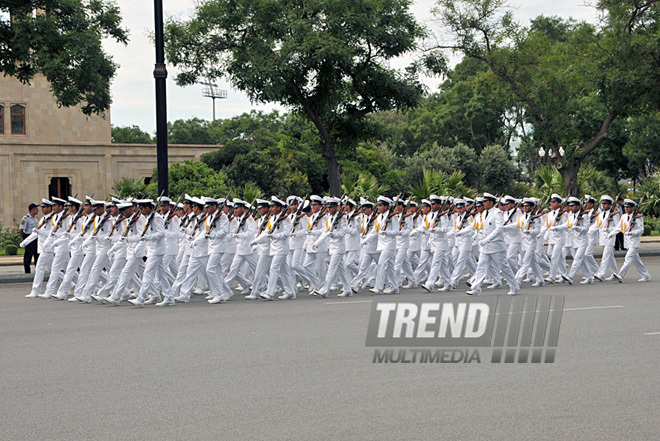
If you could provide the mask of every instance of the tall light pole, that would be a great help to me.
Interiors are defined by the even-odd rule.
[[[203,96],[212,98],[213,102],[213,122],[216,118],[215,107],[215,99],[227,99],[227,91],[218,89],[217,85],[209,81],[200,83],[206,86],[203,90]]]
[[[163,15],[162,0],[154,0],[155,24],[155,38],[156,60],[155,66],[153,74],[155,79],[156,93],[156,113],[157,145],[157,167],[158,189],[159,194],[169,195],[168,172],[167,120],[166,99],[166,83],[167,73],[164,55],[163,20]]]

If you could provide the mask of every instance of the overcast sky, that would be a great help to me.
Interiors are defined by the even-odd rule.
[[[155,57],[154,47],[147,36],[153,32],[153,1],[116,0],[121,9],[124,26],[130,28],[130,42],[127,46],[106,42],[106,49],[120,66],[112,85],[111,121],[114,126],[139,125],[143,130],[153,133],[155,129],[155,98],[153,72]],[[202,97],[202,86],[177,87],[174,83],[175,69],[168,65],[167,95],[168,111],[168,121],[195,117],[212,120],[212,99]],[[527,23],[530,19],[539,15],[569,17],[594,22],[596,15],[594,8],[583,5],[585,0],[513,0],[512,5],[517,5],[515,15],[519,22]],[[243,93],[232,89],[227,82],[217,81],[219,87],[228,91],[228,97],[224,100],[216,100],[216,118],[227,118],[247,112],[253,109],[270,110],[277,107],[273,105],[253,105]],[[438,29],[432,22],[431,10],[435,0],[416,0],[411,9],[420,22],[432,29]],[[186,17],[194,4],[194,0],[163,0],[163,5],[166,16]],[[438,83],[438,79],[428,79],[426,83],[433,92]]]

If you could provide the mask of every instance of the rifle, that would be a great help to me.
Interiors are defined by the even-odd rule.
[[[203,215],[196,224],[191,234],[191,237],[195,237],[195,236],[197,232],[201,227],[201,225],[205,222],[208,217],[207,215]]]
[[[52,211],[51,213],[48,214],[42,217],[39,224],[36,229],[41,229],[46,223],[46,221],[50,219],[53,215]]]
[[[215,212],[210,223],[209,230],[206,234],[206,237],[208,237],[215,227],[217,223],[218,218],[222,216],[224,208],[227,206],[227,202],[230,195],[230,191],[224,200],[224,201],[220,208],[216,211],[217,215],[216,216]]]
[[[299,205],[298,208],[295,213],[294,219],[292,224],[291,233],[292,234],[294,233],[299,223],[301,217],[300,214],[301,214],[308,196],[308,194],[306,194],[303,200]]]
[[[144,229],[140,237],[141,240],[146,234],[150,225],[153,221],[154,218],[156,214],[156,209],[157,208],[153,207],[152,212],[147,219]],[[163,195],[165,192],[165,190],[162,190],[161,193],[156,200],[158,201]]]
[[[138,210],[128,219],[126,228],[123,234],[122,233],[122,237],[127,237],[130,231],[137,221],[140,215],[140,211]]]
[[[91,227],[92,223],[93,223],[96,216],[92,212],[92,215],[85,226],[84,227],[79,236],[80,237],[84,237],[87,232]]]
[[[389,212],[387,218],[386,218],[382,228],[382,231],[386,231],[387,227],[391,222],[392,218],[393,218],[396,205],[400,199],[402,195],[402,193],[398,193],[400,194],[395,198],[397,202],[392,202],[395,204]]]
[[[404,226],[405,226],[406,218],[410,216],[411,215],[406,214],[406,212],[410,203],[410,199],[408,199],[404,204],[404,209],[403,207],[402,215],[399,227],[399,231],[401,231]]]
[[[637,219],[643,216],[642,215],[638,215],[640,207],[644,200],[645,196],[644,194],[637,205],[634,210],[632,219],[630,223],[628,231],[631,231],[635,224],[636,219]]]
[[[59,229],[62,225],[63,220],[69,216],[69,212],[65,212],[61,217],[58,222],[54,229],[52,230],[51,235],[51,236],[55,234]]]
[[[527,195],[528,191],[520,200],[511,211],[511,212],[508,217],[504,224],[504,225],[508,225],[508,224],[512,219],[515,213],[519,210],[523,200]]]
[[[251,217],[251,211],[253,208],[248,211],[248,212],[244,214],[238,226],[235,234],[238,234],[244,226],[248,218]],[[254,202],[256,202],[256,197],[250,205],[252,207],[254,207]]]
[[[118,226],[125,218],[123,215],[120,215],[113,225],[109,234],[108,237],[112,237]]]
[[[367,224],[365,230],[365,234],[364,232],[363,236],[366,235],[375,221],[378,216],[378,214],[373,212]]]
[[[340,220],[344,215],[345,211],[345,203],[342,207],[341,211],[338,213],[332,223],[330,231],[334,231],[338,224]]]
[[[66,233],[70,233],[72,229],[83,214],[84,212],[81,207],[72,220],[69,226],[66,231]]]
[[[110,216],[109,214],[110,212],[109,208],[108,210],[106,210],[102,216],[98,226],[96,230],[94,232],[92,236],[92,237],[96,237],[98,234],[101,228]]]
[[[317,216],[311,226],[310,230],[313,230],[318,224],[320,220],[320,218],[324,216],[326,211],[327,211],[327,205],[323,205],[322,209],[317,213]]]
[[[174,209],[172,211],[167,217],[164,224],[164,229],[168,229],[168,227],[171,222],[171,221],[176,215],[177,208],[179,203],[183,196],[183,194],[181,194],[174,205]]]

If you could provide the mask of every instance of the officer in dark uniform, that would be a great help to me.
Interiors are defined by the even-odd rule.
[[[21,220],[19,228],[19,233],[24,241],[34,230],[37,227],[38,221],[36,217],[38,213],[38,206],[32,202],[28,208],[28,213]],[[38,241],[35,240],[25,247],[25,251],[23,261],[25,273],[28,274],[32,272],[30,266],[33,255],[35,267],[39,256],[38,251]]]

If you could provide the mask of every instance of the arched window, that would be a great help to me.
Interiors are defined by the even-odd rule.
[[[4,106],[0,105],[0,134],[4,134]]]
[[[10,114],[11,122],[11,132],[13,135],[20,134],[26,134],[25,113],[25,107],[21,105],[17,104],[11,106],[11,116]]]

